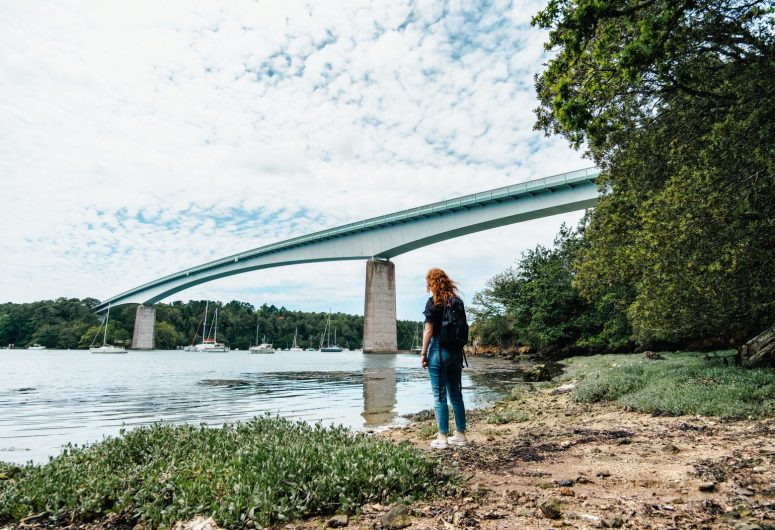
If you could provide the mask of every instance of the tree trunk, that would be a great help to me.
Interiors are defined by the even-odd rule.
[[[775,367],[775,325],[768,328],[760,334],[750,340],[738,349],[738,359],[743,366],[751,368],[762,367]]]

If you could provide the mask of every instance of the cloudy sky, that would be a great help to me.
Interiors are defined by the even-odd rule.
[[[105,298],[161,276],[211,260],[295,236],[431,202],[590,166],[560,138],[547,138],[533,130],[533,77],[547,58],[542,46],[545,35],[528,24],[543,2],[331,1],[174,1],[0,0],[0,302],[24,302],[65,296]],[[396,258],[399,318],[418,319],[425,299],[423,274],[430,266],[441,266],[460,282],[467,301],[492,277],[513,263],[524,249],[550,244],[562,222],[576,224],[580,212],[479,233],[427,247]],[[306,310],[363,313],[364,262],[336,262],[256,271],[194,287],[170,299],[240,300]]]

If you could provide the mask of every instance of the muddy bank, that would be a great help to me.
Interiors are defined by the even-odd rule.
[[[703,417],[665,417],[625,411],[613,404],[574,404],[565,390],[533,390],[517,401],[502,403],[488,410],[470,413],[469,447],[431,452],[428,436],[430,420],[381,434],[398,442],[405,441],[457,465],[467,482],[458,496],[409,506],[408,528],[471,528],[494,529],[600,528],[671,529],[737,529],[775,528],[775,420],[721,420]],[[365,506],[362,515],[348,519],[348,528],[379,528],[390,507]],[[285,526],[300,529],[319,528],[324,519]],[[494,424],[487,421],[512,416],[524,421]]]

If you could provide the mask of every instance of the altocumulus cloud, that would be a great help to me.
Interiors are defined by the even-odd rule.
[[[532,130],[535,99],[531,80],[545,59],[542,34],[528,24],[543,2],[163,2],[98,2],[54,0],[47,2],[7,2],[0,5],[0,172],[3,194],[0,264],[0,299],[14,302],[65,296],[105,298],[145,281],[218,257],[309,232],[413,206],[587,166],[577,152]],[[400,318],[416,318],[423,299],[425,269],[436,265],[448,268],[471,296],[489,277],[511,264],[521,251],[538,243],[549,244],[561,221],[576,223],[578,213],[463,237],[396,258]],[[214,282],[179,293],[178,298],[236,299],[314,310],[362,311],[364,265],[338,262],[255,272]]]

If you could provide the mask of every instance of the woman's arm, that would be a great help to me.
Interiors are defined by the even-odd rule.
[[[423,337],[421,351],[421,364],[423,368],[427,368],[428,364],[427,353],[432,335],[433,335],[433,325],[431,322],[427,322],[424,324]]]

